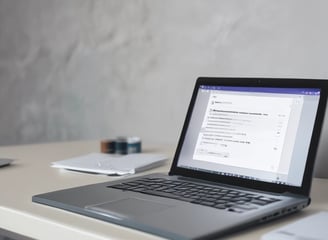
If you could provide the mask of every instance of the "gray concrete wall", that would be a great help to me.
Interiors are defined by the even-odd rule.
[[[105,138],[120,135],[137,135],[149,142],[175,144],[181,129],[195,79],[199,76],[252,76],[328,78],[328,63],[327,1],[283,0],[150,0],[0,0],[0,145],[33,143],[38,142]]]

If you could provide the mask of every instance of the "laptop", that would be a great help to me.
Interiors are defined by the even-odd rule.
[[[158,173],[56,191],[33,196],[32,201],[139,230],[170,239],[210,239],[220,237],[300,210],[311,204],[309,195],[311,184],[313,167],[327,100],[327,84],[324,80],[304,79],[227,78],[200,77],[196,82],[174,158],[169,173]]]

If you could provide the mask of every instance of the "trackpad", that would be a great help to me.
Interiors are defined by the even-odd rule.
[[[150,214],[167,209],[168,208],[172,207],[172,206],[157,202],[143,199],[135,198],[126,198],[118,200],[98,204],[84,207],[89,210],[97,212],[104,215],[114,216],[122,218],[133,218],[139,216]]]

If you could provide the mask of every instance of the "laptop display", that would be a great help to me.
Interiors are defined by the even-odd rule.
[[[182,147],[178,162],[178,167],[213,173],[221,175],[300,187],[302,183],[308,153],[320,97],[320,89],[314,88],[281,88],[220,86],[200,85],[190,121]]]

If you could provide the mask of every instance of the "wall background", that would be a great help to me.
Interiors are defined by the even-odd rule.
[[[199,76],[256,76],[328,78],[328,63],[327,1],[285,0],[222,0],[218,1],[208,0],[65,0],[0,0],[0,145],[23,144],[39,142],[106,138],[121,135],[138,135],[148,142],[176,144],[180,132],[195,80]],[[322,149],[320,157],[326,156]]]

